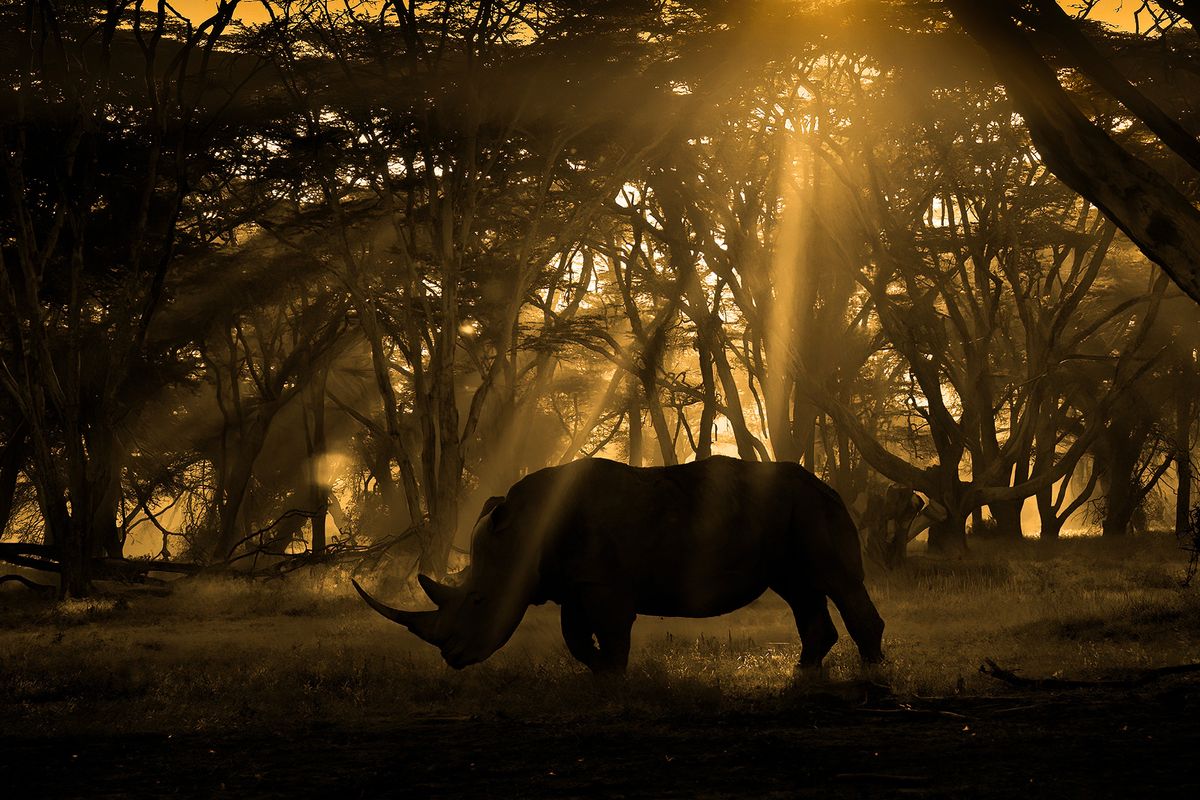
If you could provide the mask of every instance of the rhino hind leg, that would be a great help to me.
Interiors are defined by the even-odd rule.
[[[819,672],[824,658],[836,643],[839,637],[829,612],[826,597],[816,591],[783,595],[794,613],[802,647],[798,667],[805,672]]]

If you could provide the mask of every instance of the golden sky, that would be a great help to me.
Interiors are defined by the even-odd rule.
[[[1093,18],[1121,27],[1132,29],[1134,12],[1141,3],[1136,0],[1102,0],[1092,14]],[[218,4],[215,0],[176,0],[171,4],[181,12],[195,20],[204,18],[214,10]],[[243,21],[249,23],[265,21],[268,17],[260,0],[242,0],[239,8],[238,17]],[[1077,0],[1059,0],[1060,4],[1069,10],[1077,4]]]
[[[1142,3],[1138,0],[1100,0],[1100,3],[1092,13],[1092,18],[1123,28],[1133,30],[1133,13]],[[217,6],[216,0],[173,0],[172,5],[180,11],[193,19],[205,19]],[[238,16],[244,23],[255,23],[264,22],[268,17],[260,0],[242,0],[238,10]],[[1078,0],[1058,0],[1058,4],[1070,11],[1079,4]]]
[[[170,4],[183,14],[194,20],[207,18],[219,4],[215,0],[176,0]],[[262,22],[269,18],[262,5],[258,0],[242,0],[239,6],[237,17],[243,21],[249,23]]]

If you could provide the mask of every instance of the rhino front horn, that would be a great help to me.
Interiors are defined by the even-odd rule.
[[[386,618],[404,626],[423,640],[434,645],[439,645],[435,632],[435,628],[438,612],[432,611],[413,612],[390,607],[374,598],[361,587],[353,578],[352,583],[357,592],[370,607]]]
[[[440,607],[450,601],[457,591],[455,587],[440,583],[429,577],[423,574],[418,574],[418,581],[421,587],[426,594],[436,605]]]

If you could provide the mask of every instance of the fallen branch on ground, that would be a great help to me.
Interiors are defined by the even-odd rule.
[[[1028,689],[1049,690],[1088,688],[1133,688],[1145,685],[1155,680],[1172,675],[1200,672],[1200,663],[1184,664],[1139,671],[1136,676],[1124,679],[1090,681],[1050,678],[1023,678],[1008,670],[1003,669],[990,659],[985,659],[985,663],[978,668],[981,673],[1015,687]]]
[[[359,545],[346,542],[334,542],[321,552],[288,553],[261,547],[226,562],[211,564],[202,564],[145,558],[96,558],[91,561],[93,579],[137,583],[153,583],[162,585],[164,581],[148,576],[152,572],[177,573],[185,576],[218,575],[252,579],[281,578],[294,571],[312,566],[357,563],[356,570],[375,568],[390,548],[420,534],[420,528],[414,526],[395,535],[367,545]],[[33,543],[0,543],[0,562],[58,575],[63,570],[53,547]],[[263,555],[278,559],[260,569],[238,569],[235,565],[244,559]],[[21,576],[9,576],[14,581]]]
[[[52,592],[57,591],[55,587],[50,585],[37,583],[24,576],[16,574],[9,574],[0,577],[0,584],[11,581],[20,583],[32,590],[44,592]]]
[[[0,560],[18,566],[41,571],[54,572],[62,571],[54,556],[53,548],[43,545],[23,543],[0,543]]]

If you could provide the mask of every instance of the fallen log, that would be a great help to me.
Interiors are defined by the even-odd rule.
[[[60,572],[61,568],[54,555],[53,548],[42,545],[19,543],[0,543],[0,560],[18,566],[46,572]]]

